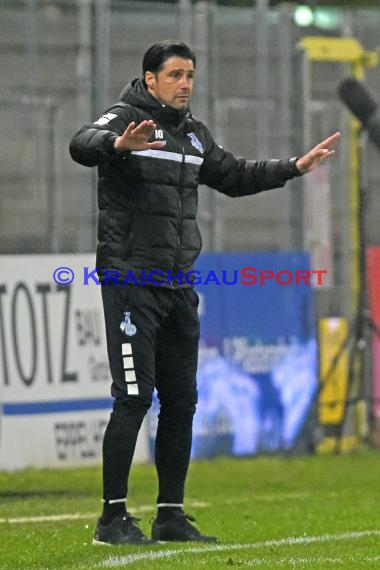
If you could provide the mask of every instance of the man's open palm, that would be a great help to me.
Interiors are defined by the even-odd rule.
[[[160,141],[148,142],[148,140],[154,132],[154,131],[157,126],[153,120],[143,120],[137,127],[135,122],[131,122],[123,134],[115,139],[114,147],[119,151],[126,151],[124,150],[136,151],[150,149],[160,149],[164,147],[167,141]]]
[[[299,171],[304,174],[310,172],[320,165],[323,161],[331,157],[335,152],[335,150],[331,148],[334,144],[341,136],[339,132],[336,133],[324,140],[311,150],[305,155],[297,160],[296,165]]]

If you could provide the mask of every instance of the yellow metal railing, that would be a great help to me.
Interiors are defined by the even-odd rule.
[[[341,63],[349,65],[352,76],[359,80],[363,80],[365,68],[377,66],[378,62],[378,53],[371,51],[366,51],[356,39],[350,38],[335,38],[319,36],[312,37],[304,36],[299,45],[305,52],[309,62]],[[359,220],[360,165],[360,146],[359,141],[361,126],[357,119],[351,118],[349,128],[350,152],[350,189],[351,221],[350,225],[352,240],[351,270],[352,296],[352,308],[355,313],[358,308],[358,300],[361,284],[360,265]]]
[[[360,152],[360,141],[361,123],[355,118],[351,118],[349,124],[349,145],[350,163],[349,167],[350,191],[350,208],[351,212],[350,225],[350,232],[352,241],[350,265],[352,290],[351,303],[352,311],[355,316],[360,308],[360,298],[364,277],[361,273],[361,250],[359,225],[360,221]],[[307,62],[332,63],[348,64],[352,76],[359,81],[364,79],[365,68],[378,66],[378,53],[364,50],[360,42],[352,38],[311,37],[305,36],[300,43],[300,47],[305,51]],[[356,435],[343,437],[339,443],[340,451],[351,449],[359,444],[366,431],[366,419],[365,402],[358,400],[356,407]],[[351,364],[352,375],[351,392],[358,395],[360,391],[361,367],[362,366],[360,357],[357,352]],[[327,438],[321,443],[321,451],[337,450],[337,442],[333,441],[332,450]]]

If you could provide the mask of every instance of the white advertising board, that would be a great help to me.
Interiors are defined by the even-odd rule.
[[[0,470],[9,470],[32,466],[47,467],[98,464],[101,460],[102,438],[112,407],[110,392],[111,379],[108,364],[100,287],[93,278],[83,278],[95,269],[95,255],[21,255],[0,257]],[[135,453],[135,461],[148,461],[148,430],[144,423]],[[67,284],[73,276],[73,283]]]

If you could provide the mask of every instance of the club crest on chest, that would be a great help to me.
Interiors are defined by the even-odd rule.
[[[203,146],[201,142],[193,132],[189,132],[191,133],[187,133],[187,135],[190,139],[190,141],[193,147],[201,153],[205,152],[204,151]]]

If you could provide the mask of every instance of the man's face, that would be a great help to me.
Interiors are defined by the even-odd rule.
[[[146,72],[145,77],[149,92],[161,102],[177,110],[182,110],[187,109],[192,91],[193,87],[194,67],[192,60],[175,57],[171,57],[165,61],[162,68],[158,73]]]

